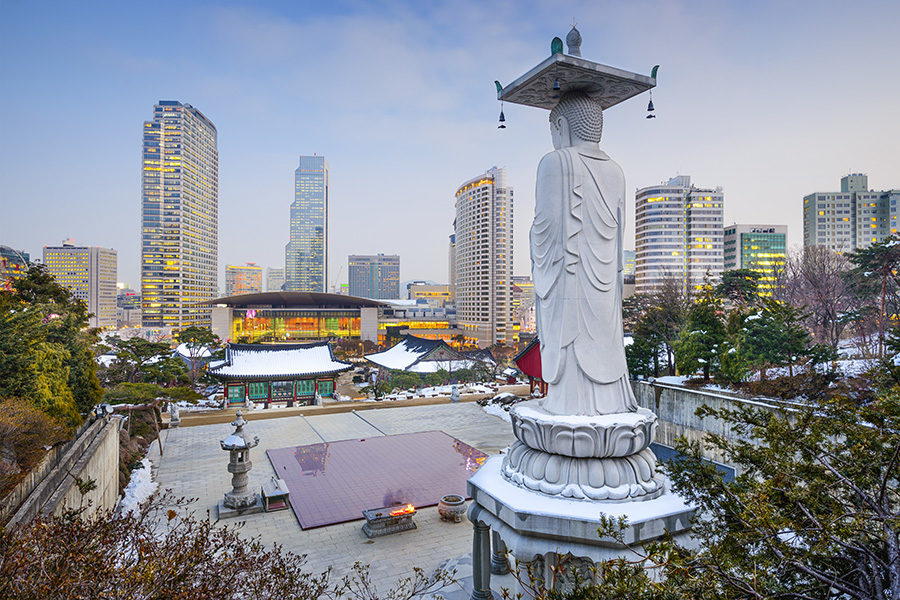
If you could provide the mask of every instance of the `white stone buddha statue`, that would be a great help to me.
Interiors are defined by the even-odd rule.
[[[551,133],[555,150],[543,157],[538,167],[535,202],[535,216],[530,235],[532,270],[536,296],[537,329],[540,340],[543,379],[550,384],[548,395],[541,403],[543,410],[556,415],[593,415],[632,412],[638,408],[629,381],[624,351],[622,317],[622,288],[625,182],[622,169],[599,148],[603,119],[601,105],[583,93],[573,92],[564,95],[550,114]]]

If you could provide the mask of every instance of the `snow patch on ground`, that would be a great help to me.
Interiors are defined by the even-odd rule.
[[[223,404],[220,393],[214,396],[219,396],[219,399],[214,399],[211,397],[199,400],[194,404],[184,400],[174,403],[178,408],[179,412],[201,412],[221,409]]]
[[[735,393],[735,391],[725,387],[720,386],[716,384],[711,383],[703,386],[703,390],[715,391],[720,392]]]
[[[157,482],[153,481],[151,471],[151,461],[146,457],[141,460],[141,466],[132,470],[130,480],[124,491],[125,495],[119,502],[117,507],[117,511],[120,515],[125,516],[132,514],[136,516],[138,514],[140,504],[148,499],[156,490],[158,486]]]
[[[666,384],[678,385],[682,385],[690,378],[685,376],[664,376],[655,378],[655,382]]]
[[[488,404],[483,406],[483,410],[488,414],[499,417],[506,421],[506,422],[511,423],[511,418],[509,412],[503,408],[500,404]]]
[[[836,363],[837,371],[845,376],[859,376],[876,366],[877,362],[875,359],[839,359]],[[790,370],[786,367],[771,368],[767,372],[767,377],[771,378],[790,375]],[[830,365],[822,364],[818,364],[815,369],[820,373],[824,373],[829,370]],[[759,379],[759,373],[750,375],[749,379],[754,381]],[[796,367],[794,369],[795,374],[802,370]]]

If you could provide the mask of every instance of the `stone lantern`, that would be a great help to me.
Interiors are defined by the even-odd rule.
[[[230,424],[235,427],[235,431],[224,440],[220,441],[222,449],[229,452],[230,458],[227,469],[232,475],[232,485],[233,489],[225,494],[223,499],[218,502],[218,512],[219,518],[229,518],[263,511],[263,507],[258,494],[248,489],[248,474],[252,467],[252,463],[250,459],[250,449],[258,445],[259,441],[258,437],[254,437],[251,442],[246,439],[243,428],[246,423],[240,410],[236,414],[236,419]]]

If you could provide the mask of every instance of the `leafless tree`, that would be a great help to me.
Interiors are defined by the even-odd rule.
[[[855,293],[849,276],[851,265],[844,257],[822,246],[811,246],[792,252],[788,258],[782,276],[782,285],[777,286],[779,296],[796,307],[805,309],[807,314],[806,323],[816,341],[837,348],[843,332],[859,315],[861,308],[859,298]]]

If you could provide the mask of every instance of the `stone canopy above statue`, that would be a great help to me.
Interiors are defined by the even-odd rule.
[[[583,92],[599,103],[604,110],[651,89],[656,86],[656,66],[651,77],[597,63],[580,57],[580,47],[570,47],[568,55],[561,51],[562,42],[556,37],[552,46],[553,53],[531,70],[504,87],[497,82],[498,100],[551,110],[565,93],[575,91]],[[568,40],[573,37],[571,31]],[[577,38],[580,45],[580,33]]]

